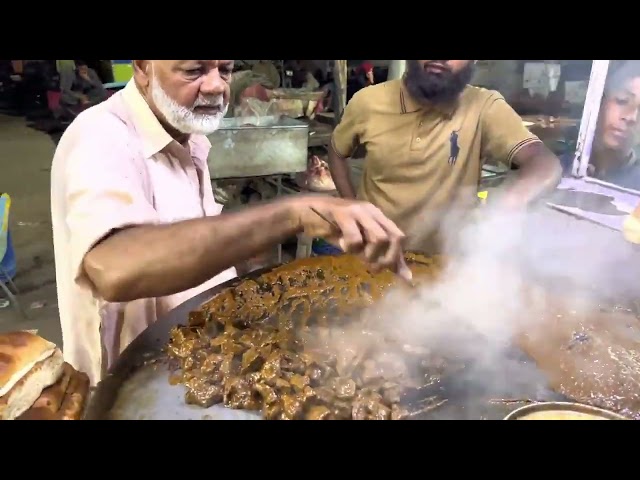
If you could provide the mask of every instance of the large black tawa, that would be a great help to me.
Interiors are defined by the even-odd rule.
[[[170,374],[164,349],[169,341],[170,330],[175,326],[187,324],[188,315],[222,291],[235,286],[244,280],[256,278],[272,269],[266,268],[223,283],[187,301],[153,324],[129,345],[105,378],[93,389],[84,419],[90,420],[110,419],[123,420],[257,420],[261,418],[259,413],[226,408],[222,405],[216,405],[206,409],[186,404],[184,399],[185,387],[181,385],[171,385],[169,380]],[[444,404],[426,413],[415,415],[412,419],[502,419],[509,413],[529,400],[542,401],[566,400],[547,388],[545,378],[532,361],[524,356],[520,351],[515,350],[495,364],[468,368],[447,378],[442,382],[414,394],[407,402],[413,407],[423,405],[424,400],[435,395],[446,400]]]

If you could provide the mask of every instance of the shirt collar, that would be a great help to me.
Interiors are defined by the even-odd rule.
[[[406,87],[403,76],[403,78],[399,80],[400,84],[400,101],[401,113],[413,113],[420,110],[431,111],[436,111],[449,117],[451,117],[459,105],[459,100],[444,104],[436,104],[426,105],[418,103],[409,93]]]
[[[131,79],[122,91],[122,97],[130,112],[134,126],[141,139],[143,147],[143,153],[148,159],[164,149],[174,141],[173,137],[167,132],[159,121],[138,89],[133,79]],[[199,159],[204,156],[205,160],[211,144],[208,139],[202,135],[191,135],[188,142],[192,154]]]
[[[124,101],[131,113],[134,126],[140,137],[143,145],[143,153],[148,159],[162,150],[173,141],[173,139],[159,121],[138,89],[133,79],[131,79],[123,90],[122,95]]]

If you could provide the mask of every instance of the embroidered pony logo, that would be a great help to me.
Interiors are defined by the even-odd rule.
[[[460,148],[458,144],[458,131],[452,131],[450,138],[450,155],[448,161],[449,165],[453,166],[456,162],[460,152]]]

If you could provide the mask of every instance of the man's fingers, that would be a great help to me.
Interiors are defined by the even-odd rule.
[[[401,239],[404,239],[405,235],[396,224],[383,214],[381,210],[369,203],[368,207],[371,214],[382,227],[388,232],[396,236]]]
[[[397,270],[399,259],[403,259],[403,250],[401,241],[396,237],[392,238],[391,237],[387,248],[383,256],[377,260],[380,264],[394,271],[398,271]]]
[[[368,211],[364,210],[357,213],[357,220],[363,233],[365,241],[365,246],[364,253],[366,261],[372,263],[378,263],[378,259],[386,254],[389,244],[389,235],[381,225],[372,217]]]
[[[404,237],[403,232],[377,208],[370,204],[363,203],[349,209],[345,215],[344,221],[340,215],[333,216],[343,232],[343,240],[340,245],[343,250],[354,253],[364,248],[362,252],[363,260],[377,270],[384,268],[389,268],[396,272],[403,255],[402,244]],[[355,224],[345,219],[355,220]]]
[[[334,228],[330,236],[336,239],[339,247],[345,252],[362,256],[364,261],[377,270],[384,268],[389,268],[397,272],[400,267],[405,273],[408,269],[404,263],[402,245],[405,236],[402,231],[377,208],[369,203],[362,202],[344,203],[336,201],[333,208],[326,208],[325,228],[332,224]],[[318,217],[324,218],[323,214]]]
[[[364,242],[364,240],[358,224],[353,216],[348,215],[336,214],[334,213],[333,217],[335,222],[339,228],[341,233],[341,237],[339,241],[339,245],[342,250],[348,253],[357,252],[361,250]]]
[[[410,282],[413,280],[413,276],[412,272],[408,266],[404,257],[401,255],[398,260],[396,269],[396,273],[401,277]]]
[[[398,265],[398,259],[403,259],[403,248],[402,244],[405,237],[404,233],[376,207],[372,205],[370,205],[371,214],[385,231],[388,242],[386,251],[383,258],[379,262],[386,267],[388,267],[395,271]]]

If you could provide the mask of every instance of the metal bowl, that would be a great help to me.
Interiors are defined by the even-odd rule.
[[[546,402],[532,404],[516,409],[504,418],[504,420],[628,420],[623,416],[607,410],[582,404],[567,402]],[[543,418],[543,417],[553,415],[557,418]]]

